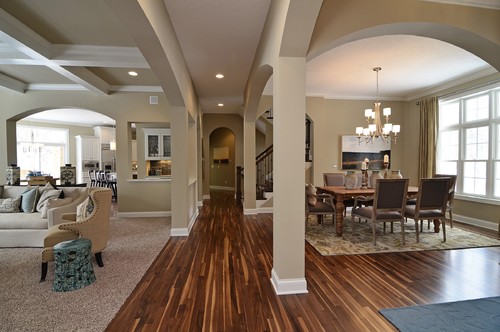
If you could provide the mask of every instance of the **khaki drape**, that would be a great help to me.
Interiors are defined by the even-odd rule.
[[[436,153],[437,143],[438,121],[438,97],[433,97],[428,99],[420,101],[420,120],[419,143],[419,166],[418,170],[419,180],[423,178],[431,177],[435,174],[436,168]]]

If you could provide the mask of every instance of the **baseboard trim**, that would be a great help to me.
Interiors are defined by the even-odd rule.
[[[174,237],[189,236],[189,228],[172,228],[171,231],[171,236]]]
[[[117,217],[122,218],[138,218],[157,217],[171,217],[172,214],[171,211],[143,211],[141,212],[117,212]]]
[[[234,191],[235,189],[234,187],[218,186],[212,185],[208,187],[210,188],[209,189],[219,190],[230,191]]]
[[[492,222],[480,219],[473,218],[461,215],[459,215],[453,214],[453,219],[459,222],[476,226],[482,228],[491,230],[498,231],[499,225],[498,223],[494,222]]]
[[[301,294],[308,293],[307,286],[307,282],[305,278],[301,278],[287,279],[280,280],[277,274],[273,268],[271,272],[271,282],[275,291],[276,295],[282,295]]]
[[[243,211],[244,215],[254,215],[258,214],[258,210],[254,208],[252,209],[247,209],[245,207]]]
[[[274,210],[273,207],[261,207],[257,209],[258,213],[273,213]]]

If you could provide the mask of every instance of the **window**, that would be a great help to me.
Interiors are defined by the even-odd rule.
[[[481,90],[439,100],[439,126],[437,160],[437,173],[458,175],[457,180],[456,194],[482,200],[491,200],[500,201],[500,83]]]
[[[39,171],[43,174],[50,175],[56,178],[60,177],[60,167],[66,163],[68,152],[68,141],[69,131],[67,129],[19,125],[16,127],[17,139],[17,162],[21,169],[21,179],[25,179],[29,171]]]

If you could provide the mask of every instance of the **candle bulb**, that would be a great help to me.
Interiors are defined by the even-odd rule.
[[[363,161],[362,164],[361,168],[362,170],[366,170],[367,166],[366,162]]]
[[[369,163],[369,159],[367,158],[365,158],[364,161],[365,163]]]
[[[386,153],[386,155],[384,155],[384,163],[389,163],[389,157]]]

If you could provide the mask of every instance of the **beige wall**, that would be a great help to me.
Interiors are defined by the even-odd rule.
[[[210,187],[214,187],[235,188],[235,174],[236,170],[235,159],[235,136],[233,132],[226,128],[218,128],[212,132],[209,138],[210,140],[209,157],[210,157],[208,161],[210,165]],[[227,164],[218,164],[214,162],[214,148],[228,148],[229,156],[229,160]]]
[[[314,185],[322,185],[323,181],[322,174],[328,172],[341,171],[341,137],[344,135],[355,135],[355,128],[366,124],[366,119],[364,116],[364,109],[373,107],[373,101],[331,100],[310,97],[312,98],[307,98],[307,113],[312,120],[313,144],[312,150],[313,154],[313,167],[311,171],[312,181]],[[411,179],[415,177],[406,169],[403,143],[414,138],[407,136],[407,129],[403,122],[404,118],[404,107],[405,103],[401,102],[387,101],[382,101],[382,107],[392,107],[392,113],[391,118],[392,124],[401,124],[401,132],[399,140],[396,144],[392,143],[391,148],[391,169],[400,169],[403,175]]]
[[[166,123],[170,122],[169,111],[169,106],[164,94],[130,93],[117,93],[107,96],[100,96],[91,92],[79,91],[65,92],[33,91],[23,94],[1,90],[0,95],[0,145],[0,165],[6,165],[16,162],[15,157],[16,143],[15,136],[13,136],[10,123],[14,123],[26,116],[44,110],[56,108],[83,108],[104,114],[116,120],[117,160],[118,187],[119,193],[118,208],[120,212],[165,211],[170,211],[170,182],[150,183],[130,182],[131,176],[130,163],[131,159],[129,123],[133,122]],[[156,105],[149,105],[149,95],[157,95],[160,102]]]
[[[243,120],[241,116],[234,114],[204,114],[202,122],[203,140],[203,195],[209,195],[210,171],[211,164],[210,157],[210,136],[213,131],[219,128],[226,128],[235,134],[235,154],[234,158],[235,162],[235,166],[243,166]]]

